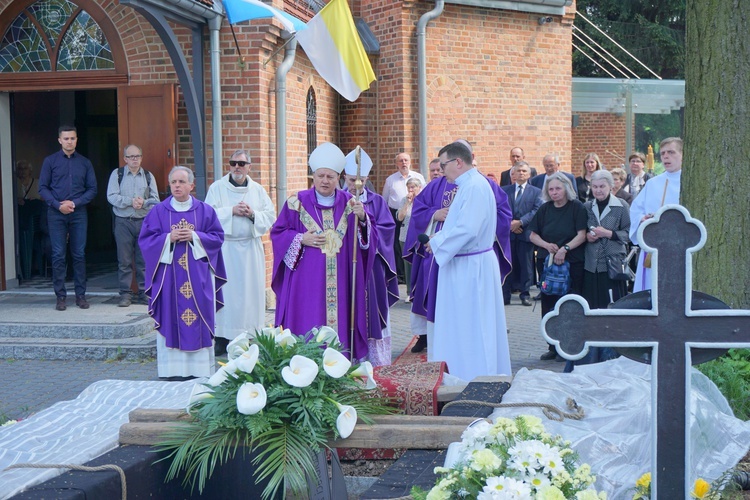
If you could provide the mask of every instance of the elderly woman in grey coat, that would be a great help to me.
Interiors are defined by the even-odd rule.
[[[614,183],[611,173],[605,170],[594,171],[591,178],[591,189],[595,198],[585,203],[588,219],[587,245],[585,249],[583,295],[592,309],[606,308],[610,302],[610,292],[612,301],[616,301],[626,294],[626,281],[610,279],[607,271],[608,259],[616,259],[620,262],[626,255],[629,241],[630,217],[630,208],[626,201],[611,194]]]

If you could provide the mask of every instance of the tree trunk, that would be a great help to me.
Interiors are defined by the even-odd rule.
[[[693,288],[716,296],[734,308],[750,308],[750,187],[750,29],[750,0],[687,0],[685,148],[683,165],[681,202],[693,216],[703,222],[707,230],[707,241],[703,249],[694,255]]]

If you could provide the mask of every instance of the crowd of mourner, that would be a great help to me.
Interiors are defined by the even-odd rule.
[[[667,138],[660,144],[659,153],[665,172],[654,177],[645,154],[634,152],[625,165],[607,170],[596,153],[585,154],[578,172],[563,172],[558,155],[545,155],[539,175],[519,146],[510,150],[510,168],[501,173],[499,183],[494,174],[482,175],[470,143],[461,139],[445,146],[428,166],[429,179],[412,169],[410,154],[400,152],[380,194],[368,179],[374,165],[367,152],[359,148],[346,155],[332,143],[321,144],[308,158],[313,186],[292,195],[277,211],[265,189],[250,176],[252,162],[246,150],[235,151],[229,158],[227,174],[210,186],[204,202],[192,195],[195,174],[188,167],[176,166],[169,174],[170,197],[160,202],[155,177],[142,167],[143,153],[135,144],[124,148],[124,166],[111,172],[106,195],[113,208],[121,307],[144,302],[157,327],[158,376],[174,380],[212,375],[216,357],[225,353],[228,343],[241,333],[265,327],[266,257],[262,237],[268,233],[273,251],[271,287],[276,299],[275,322],[298,336],[324,324],[334,328],[350,358],[381,366],[391,362],[390,309],[399,299],[411,304],[410,327],[417,340],[411,351],[427,351],[427,361],[445,361],[451,374],[468,381],[479,375],[511,374],[505,310],[516,293],[523,307],[539,300],[543,317],[566,292],[582,295],[591,309],[605,308],[629,292],[650,289],[650,255],[638,249],[638,228],[665,204],[679,203],[682,145],[680,138]],[[85,293],[86,206],[97,193],[91,162],[75,151],[78,134],[74,127],[60,127],[61,150],[45,159],[36,188],[25,164],[19,171],[19,205],[32,204],[31,193],[43,202],[52,243],[52,271],[58,311],[66,310],[65,274],[68,245],[72,259],[77,307],[89,308]],[[595,349],[580,363],[604,360],[612,353]],[[541,360],[563,360],[551,344]]]

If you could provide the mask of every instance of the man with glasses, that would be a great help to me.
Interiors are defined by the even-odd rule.
[[[237,150],[231,156],[229,162],[229,173],[211,185],[204,201],[214,208],[224,231],[222,250],[227,274],[230,278],[224,289],[225,305],[216,315],[215,344],[215,355],[223,355],[229,342],[245,331],[255,332],[265,325],[265,253],[261,238],[271,227],[276,219],[274,206],[266,190],[249,176],[251,163],[247,151]]]
[[[85,299],[86,285],[86,271],[85,252],[88,219],[86,206],[96,197],[97,185],[93,166],[89,159],[76,152],[77,140],[77,130],[75,126],[63,125],[58,129],[58,140],[62,150],[46,157],[42,165],[39,184],[39,194],[48,206],[47,211],[47,221],[52,250],[52,264],[53,286],[57,298],[56,310],[65,312],[67,291],[65,287],[66,265],[66,252],[69,240],[73,264],[76,304],[80,309],[89,309],[89,302]]]
[[[507,256],[511,217],[506,194],[502,190],[499,198],[487,179],[472,164],[473,154],[463,143],[456,141],[442,148],[439,153],[445,179],[458,187],[441,231],[431,236],[424,250],[433,254],[435,263],[439,266],[435,310],[435,322],[431,356],[434,361],[446,361],[451,374],[466,381],[485,375],[511,375],[511,368],[502,293],[502,273],[495,246],[498,241],[502,243],[503,258]],[[462,332],[458,338],[455,332]]]
[[[153,206],[159,202],[157,185],[153,175],[141,167],[142,149],[135,145],[129,145],[124,148],[125,166],[115,169],[110,176],[107,189],[107,200],[112,205],[114,214],[113,227],[117,250],[119,291],[120,295],[118,307],[128,307],[133,302],[144,305],[148,303],[145,293],[145,262],[138,243],[138,239],[144,219]],[[138,293],[133,297],[132,284],[134,269]]]

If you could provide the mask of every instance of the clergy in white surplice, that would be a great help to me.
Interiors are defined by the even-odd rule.
[[[215,335],[217,354],[224,354],[228,342],[243,332],[262,328],[265,323],[265,282],[266,272],[264,248],[261,238],[271,227],[276,219],[274,206],[265,189],[248,175],[251,163],[248,155],[243,149],[233,153],[229,162],[231,172],[210,186],[205,201],[215,209],[224,231],[225,237],[222,249],[228,280],[224,289],[225,307],[217,313]]]
[[[497,200],[486,178],[472,166],[472,153],[461,142],[454,142],[440,150],[441,166],[448,181],[456,184],[458,188],[442,230],[430,238],[429,246],[439,267],[434,330],[434,346],[430,346],[434,361],[446,361],[450,374],[466,381],[485,375],[511,375],[511,369],[499,263],[493,248],[498,221]]]
[[[631,224],[630,229],[630,240],[641,245],[642,242],[638,240],[638,230],[641,224],[652,217],[663,205],[680,203],[680,195],[683,140],[673,137],[662,140],[659,153],[665,172],[650,179],[641,190],[631,204],[630,213]],[[647,259],[647,252],[640,250],[633,291],[635,292],[652,289],[652,281],[650,264]]]

